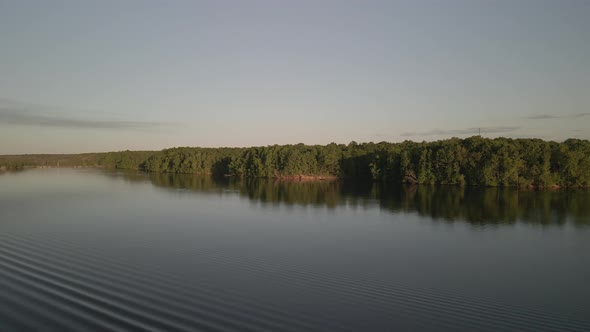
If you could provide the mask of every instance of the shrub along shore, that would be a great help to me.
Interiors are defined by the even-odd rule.
[[[485,186],[530,187],[546,188],[551,187],[590,187],[590,140],[569,139],[561,143],[536,139],[517,139],[499,138],[491,139],[474,136],[466,139],[455,138],[431,142],[363,143],[316,145],[278,145],[242,148],[213,148],[183,147],[167,149],[160,151],[129,151],[67,155],[28,155],[0,156],[0,170],[17,169],[29,167],[103,167],[125,169],[140,169],[151,172],[222,175],[251,178],[273,178],[289,180],[370,179],[387,182],[415,184],[439,184]]]

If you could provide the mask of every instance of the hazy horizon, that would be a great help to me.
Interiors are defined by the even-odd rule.
[[[434,140],[477,135],[480,129],[483,137],[534,138],[559,141],[569,138],[590,139],[590,1],[511,1],[301,1],[293,2],[145,1],[80,3],[76,1],[0,1],[0,154],[75,153],[132,150],[159,150],[176,146],[227,147],[263,146],[277,144],[318,144],[386,141],[390,142]]]
[[[510,139],[519,139],[518,137],[514,138],[502,136],[490,136],[486,137],[482,132],[482,135],[468,135],[464,137],[452,136],[446,137],[448,138],[418,140],[408,139],[397,142],[387,141],[357,141],[353,140],[349,142],[310,143],[296,142],[285,143],[281,144],[273,143],[262,145],[249,145],[221,146],[180,145],[164,147],[160,149],[142,149],[134,150],[125,148],[116,150],[101,150],[83,151],[61,152],[43,152],[39,153],[35,152],[25,153],[8,153],[4,154],[0,153],[0,156],[32,155],[58,155],[62,154],[66,155],[75,154],[82,154],[105,153],[113,152],[136,151],[158,151],[176,148],[253,148],[265,147],[277,145],[282,146],[304,144],[310,146],[318,145],[323,146],[328,145],[333,143],[339,145],[348,145],[353,142],[358,144],[371,143],[377,144],[382,142],[389,143],[402,143],[405,141],[411,141],[417,143],[440,141],[455,139],[463,139],[476,136],[480,136],[484,138],[497,139],[495,138],[503,139],[501,138]],[[543,140],[554,142],[561,143],[564,141],[550,140]],[[586,141],[589,139],[581,139]]]

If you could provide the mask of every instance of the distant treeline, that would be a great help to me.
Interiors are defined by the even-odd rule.
[[[136,152],[130,151],[90,155],[86,161],[86,166],[94,162],[97,166],[121,168],[137,168],[152,172],[207,174],[241,177],[284,178],[324,176],[354,179],[371,179],[388,182],[418,184],[451,184],[455,185],[541,187],[590,187],[590,142],[586,140],[570,139],[562,143],[531,139],[511,139],[503,138],[489,139],[475,136],[465,139],[456,138],[432,142],[372,143],[362,143],[315,145],[311,146],[302,144],[244,148],[174,148],[156,152]]]
[[[302,175],[313,176],[333,176],[341,178],[370,179],[400,183],[474,185],[483,186],[524,186],[547,187],[556,186],[573,187],[590,185],[590,141],[570,139],[562,143],[545,141],[538,139],[509,139],[505,138],[489,139],[475,136],[465,139],[456,138],[432,142],[372,143],[329,144],[324,146],[316,145],[278,145],[237,149],[189,148],[177,148],[165,150],[150,157],[144,165],[146,171],[161,172],[211,174],[225,174],[240,177],[282,178]]]
[[[19,155],[0,155],[0,169],[17,170],[32,167],[94,167],[109,168],[132,169],[141,169],[146,160],[157,151],[122,151],[120,152],[96,153],[74,154],[41,154]]]

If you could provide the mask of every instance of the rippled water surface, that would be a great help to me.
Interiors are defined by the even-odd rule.
[[[407,187],[339,182],[301,183],[266,181],[239,181],[203,177],[90,170],[50,169],[0,174],[0,331],[396,331],[405,330],[444,331],[590,331],[590,193],[586,191],[526,191],[445,187]]]

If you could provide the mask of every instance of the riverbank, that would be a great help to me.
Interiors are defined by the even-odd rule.
[[[0,165],[10,169],[15,169],[34,166],[39,167],[99,167],[121,169],[139,169],[156,173],[231,175],[237,178],[274,178],[287,181],[322,181],[339,179],[362,180],[369,179],[386,183],[423,184],[490,187],[546,188],[550,189],[590,187],[590,142],[586,140],[570,139],[560,143],[535,139],[486,138],[476,136],[464,139],[455,138],[431,142],[371,143],[360,143],[317,145],[273,145],[258,147],[234,148],[211,148],[189,147],[173,148],[160,151],[127,151],[73,155],[24,155],[0,156]]]
[[[333,181],[338,180],[341,178],[335,176],[323,175],[293,175],[291,176],[280,176],[274,177],[274,179],[288,181],[299,181],[303,182],[312,181]]]

